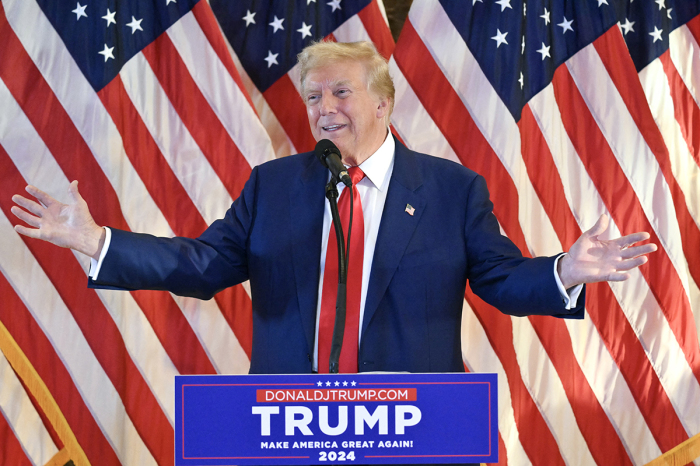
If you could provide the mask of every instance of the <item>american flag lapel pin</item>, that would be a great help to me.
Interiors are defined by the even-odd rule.
[[[409,215],[413,216],[415,211],[415,208],[409,204],[407,204],[405,210]]]

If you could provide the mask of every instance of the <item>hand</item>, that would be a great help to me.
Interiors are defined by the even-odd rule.
[[[78,191],[78,181],[73,181],[70,185],[69,190],[70,204],[63,204],[46,193],[33,186],[27,186],[26,191],[40,202],[37,202],[19,195],[14,195],[11,199],[25,210],[13,205],[10,211],[18,218],[34,228],[18,225],[14,227],[17,232],[28,237],[45,240],[59,246],[73,249],[92,257],[98,259],[106,236],[104,229],[96,224],[89,211],[87,204]]]
[[[602,240],[597,237],[607,230],[609,223],[608,215],[602,215],[591,229],[581,235],[571,248],[568,254],[561,259],[558,264],[558,272],[563,285],[567,289],[578,284],[605,281],[624,281],[630,277],[628,271],[646,263],[648,259],[645,255],[657,250],[657,245],[650,243],[637,246],[631,246],[635,243],[649,239],[650,235],[644,231],[612,240]]]

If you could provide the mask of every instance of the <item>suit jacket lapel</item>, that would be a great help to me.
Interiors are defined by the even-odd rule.
[[[396,270],[423,212],[425,201],[419,189],[422,184],[422,178],[416,163],[415,154],[397,141],[396,146],[394,165],[377,239],[365,305],[362,333],[367,328]],[[406,211],[408,204],[415,209],[412,215]]]
[[[289,192],[290,233],[292,238],[293,264],[297,293],[298,303],[309,349],[313,351],[320,266],[321,242],[325,196],[324,189],[327,179],[327,170],[311,155],[300,178],[294,181]]]

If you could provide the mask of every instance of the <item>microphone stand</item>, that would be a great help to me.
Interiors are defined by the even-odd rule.
[[[336,236],[338,255],[338,282],[335,320],[329,362],[329,373],[339,373],[339,359],[342,347],[346,316],[347,276],[349,247],[353,214],[353,200],[352,191],[350,195],[351,208],[350,213],[350,222],[348,232],[347,250],[346,251],[342,225],[339,214],[337,201],[339,196],[336,184],[340,181],[334,175],[326,186],[325,190],[326,196],[329,201],[334,228]]]

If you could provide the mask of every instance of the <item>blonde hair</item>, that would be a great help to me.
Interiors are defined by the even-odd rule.
[[[381,98],[386,98],[390,100],[389,110],[386,120],[388,124],[394,105],[395,90],[393,81],[390,75],[387,61],[377,50],[373,43],[365,41],[346,43],[326,41],[315,42],[304,48],[297,58],[300,65],[300,85],[301,95],[305,97],[305,80],[310,71],[333,63],[346,60],[359,62],[364,65],[367,82],[368,90]]]

